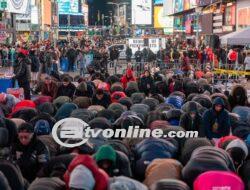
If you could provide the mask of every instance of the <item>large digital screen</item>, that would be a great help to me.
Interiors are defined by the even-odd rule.
[[[59,14],[81,14],[79,10],[79,0],[59,0],[58,3]]]
[[[164,2],[164,0],[154,0],[154,5],[162,5]]]
[[[137,25],[151,25],[152,23],[152,0],[133,0],[132,3],[132,24]]]
[[[181,12],[184,10],[184,1],[182,0],[174,0],[174,4],[173,2],[174,8],[174,13]]]
[[[155,6],[154,9],[154,28],[173,28],[173,17],[167,16],[166,16],[163,14],[164,10],[162,6]]]

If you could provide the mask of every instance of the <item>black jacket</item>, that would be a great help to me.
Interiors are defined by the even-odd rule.
[[[67,86],[61,85],[58,89],[57,93],[57,97],[62,96],[67,96],[71,98],[72,99],[74,95],[76,88],[74,85],[74,84],[71,83]]]
[[[38,72],[40,67],[40,62],[37,56],[33,55],[30,56],[31,62],[31,72]]]
[[[49,158],[49,152],[46,146],[39,140],[34,136],[29,145],[25,146],[24,146],[18,141],[13,147],[13,154],[15,158],[17,161],[17,163],[20,168],[23,175],[29,182],[33,181],[36,177],[37,172],[39,171],[44,164],[48,162]]]
[[[118,59],[119,57],[119,51],[116,49],[113,50],[113,48],[110,52],[110,58],[112,61]]]
[[[142,60],[143,55],[141,51],[139,50],[135,52],[135,58],[136,62],[141,62]]]
[[[143,76],[140,80],[139,87],[140,91],[145,93],[147,95],[150,93],[154,93],[155,89],[155,86],[153,78],[151,76],[147,77]]]
[[[104,93],[104,95],[102,99],[100,100],[95,96],[97,95],[93,96],[92,101],[92,105],[100,105],[106,108],[111,104],[111,100],[110,95],[109,95],[106,93]]]
[[[194,119],[192,119],[189,113],[185,113],[185,114],[181,116],[180,121],[180,126],[184,128],[187,131],[197,131],[199,132],[199,136],[203,136],[204,132],[203,134],[202,127],[202,117],[197,113]]]
[[[20,61],[15,65],[14,66],[14,71],[15,77],[13,78],[17,79],[18,83],[21,84],[25,84],[29,82],[29,70],[27,64],[26,59],[23,59]]]

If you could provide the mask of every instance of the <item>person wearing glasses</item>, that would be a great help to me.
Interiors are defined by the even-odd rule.
[[[28,123],[24,123],[19,126],[18,131],[18,137],[17,141],[13,146],[12,153],[13,151],[13,156],[16,161],[17,165],[19,166],[23,176],[25,178],[30,182],[32,182],[36,177],[37,172],[41,169],[41,167],[49,161],[49,152],[47,148],[41,141],[37,139],[36,135],[34,133],[34,127]]]

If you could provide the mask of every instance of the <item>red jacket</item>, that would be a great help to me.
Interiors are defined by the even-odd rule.
[[[108,186],[109,177],[108,176],[103,170],[99,169],[96,163],[92,157],[88,155],[77,155],[71,162],[69,166],[68,165],[68,169],[64,175],[64,180],[66,184],[67,189],[69,189],[69,185],[70,177],[71,172],[79,165],[83,165],[89,169],[92,173],[96,182],[94,190],[106,190]]]
[[[229,60],[232,61],[236,61],[237,59],[237,52],[233,51],[229,54]]]
[[[118,100],[127,96],[126,95],[124,92],[116,91],[117,92],[113,92],[111,96],[111,99],[112,103],[116,103],[120,101]]]
[[[33,101],[29,100],[24,100],[20,102],[15,105],[15,107],[13,107],[12,113],[14,113],[24,108],[36,108],[36,105]]]
[[[124,90],[127,86],[127,83],[131,81],[136,81],[136,78],[134,77],[133,70],[129,69],[127,69],[126,72],[126,74],[122,76],[121,81],[121,82],[123,85]]]

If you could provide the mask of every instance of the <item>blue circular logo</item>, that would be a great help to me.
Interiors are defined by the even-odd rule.
[[[24,0],[10,0],[12,4],[15,9],[20,9],[22,6],[24,2]]]

